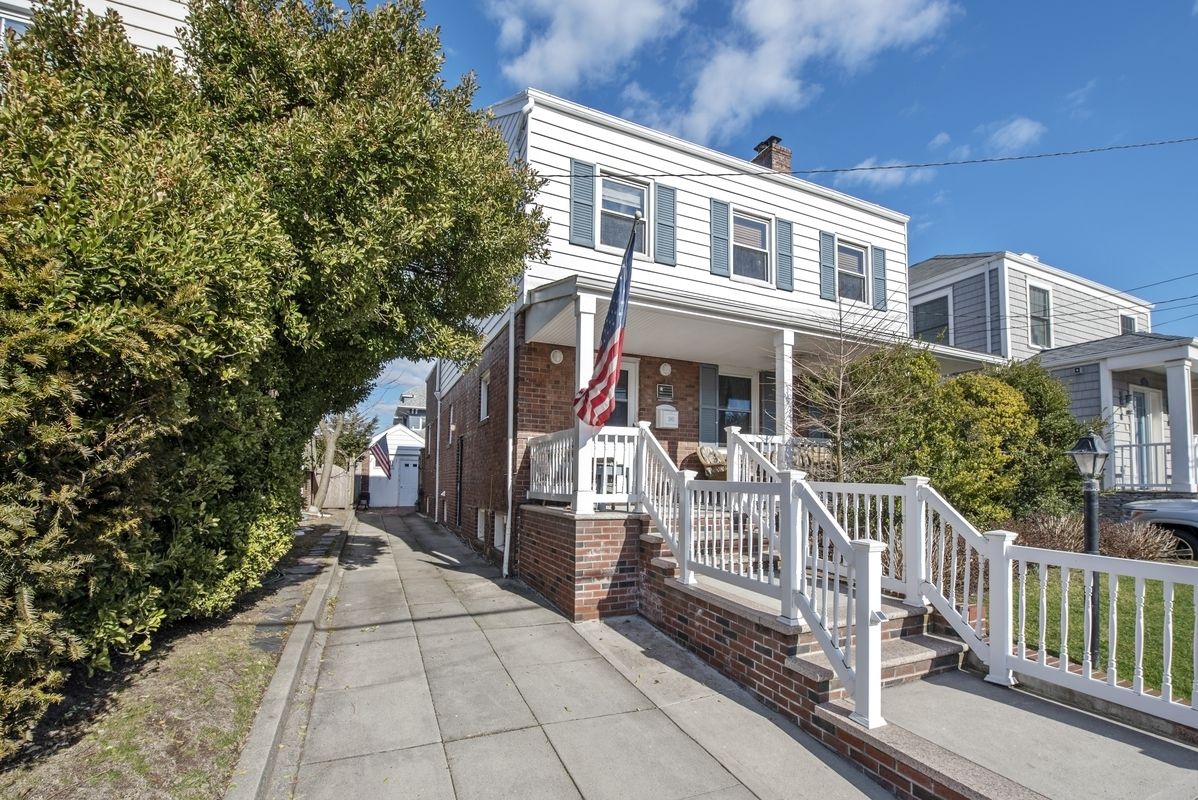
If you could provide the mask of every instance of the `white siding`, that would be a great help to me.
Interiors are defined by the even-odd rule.
[[[797,184],[792,186],[750,173],[733,177],[666,177],[643,179],[647,183],[659,182],[677,189],[677,266],[658,265],[648,258],[636,260],[634,285],[665,290],[689,298],[700,307],[706,298],[734,299],[747,306],[793,314],[793,326],[803,328],[813,319],[836,320],[837,303],[819,299],[818,251],[820,231],[829,231],[863,245],[886,249],[888,310],[880,313],[867,305],[855,305],[846,314],[845,325],[905,332],[907,323],[907,254],[905,221]],[[537,104],[528,127],[528,161],[540,172],[558,177],[570,173],[570,158],[596,164],[600,169],[629,175],[731,172],[726,162],[707,159],[656,141]],[[794,292],[710,275],[710,199],[730,202],[735,208],[773,219],[786,219],[794,224]],[[576,274],[600,275],[614,280],[619,264],[619,253],[569,244],[569,178],[550,177],[538,198],[549,222],[551,256],[547,264],[529,264],[527,285],[531,288]],[[776,266],[776,251],[771,258],[771,270]]]
[[[162,47],[178,50],[179,46],[176,30],[184,24],[187,14],[187,4],[176,0],[83,0],[82,4],[85,9],[102,15],[111,9],[119,14],[127,30],[130,41],[141,49],[152,50]],[[5,4],[28,13],[31,6],[30,0],[5,0]]]

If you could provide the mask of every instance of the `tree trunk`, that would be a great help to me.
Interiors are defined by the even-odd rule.
[[[322,509],[327,496],[336,454],[337,443],[343,429],[345,418],[345,414],[337,414],[335,418],[335,423],[331,432],[327,420],[322,420],[320,426],[324,441],[324,449],[322,465],[317,493],[312,504],[312,509],[318,511]]]

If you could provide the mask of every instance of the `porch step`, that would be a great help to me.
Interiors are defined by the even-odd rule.
[[[881,668],[883,687],[914,681],[933,674],[960,669],[967,646],[961,641],[931,634],[921,633],[912,635],[883,639]],[[844,698],[844,688],[823,651],[814,652],[787,658],[785,668],[801,675],[807,684],[815,684],[818,693],[827,695],[827,700]]]

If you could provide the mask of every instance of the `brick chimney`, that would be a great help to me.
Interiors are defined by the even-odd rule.
[[[756,145],[755,150],[757,154],[751,161],[756,164],[780,172],[789,173],[792,169],[792,151],[781,144],[781,139],[775,135],[770,137]]]

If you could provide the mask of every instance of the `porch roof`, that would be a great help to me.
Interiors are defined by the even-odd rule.
[[[1167,361],[1198,358],[1198,339],[1190,337],[1143,332],[1137,332],[1046,350],[1040,354],[1041,365],[1050,368],[1102,361],[1119,357],[1118,369],[1158,366]]]
[[[911,341],[904,330],[883,330],[849,334],[833,320],[812,316],[804,318],[777,308],[743,304],[732,298],[718,300],[634,285],[629,302],[629,314],[625,337],[625,352],[772,370],[774,363],[774,334],[783,329],[796,331],[795,352],[819,353],[827,349],[828,343],[843,336],[868,346]],[[595,276],[576,275],[529,290],[526,297],[526,339],[572,347],[575,339],[573,299],[580,294],[592,294],[598,299],[595,317],[596,339],[601,331],[613,284]],[[1002,362],[1002,358],[944,345],[917,342],[928,348],[948,372],[967,371]]]

